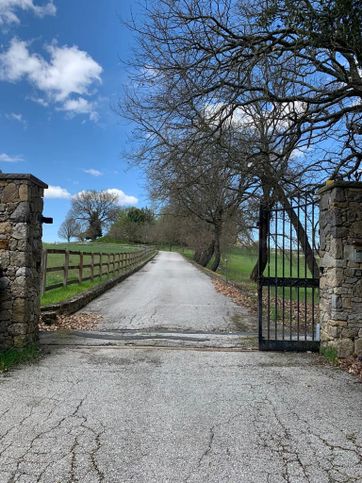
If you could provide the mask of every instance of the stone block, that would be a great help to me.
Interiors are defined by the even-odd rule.
[[[19,188],[19,197],[20,201],[28,201],[29,197],[29,189],[28,185],[24,184],[21,184]]]
[[[335,326],[329,325],[328,327],[327,325],[327,330],[325,331],[328,336],[329,339],[333,339],[339,337],[341,330],[339,326]]]
[[[342,299],[341,295],[339,295],[333,294],[331,300],[331,305],[332,309],[336,310],[337,309],[342,309]]]
[[[362,356],[362,337],[355,340],[355,344],[354,351],[357,356]]]
[[[5,239],[1,239],[0,242],[0,250],[8,250],[9,246],[9,240]]]
[[[12,229],[12,224],[8,221],[4,222],[0,222],[0,233],[4,234],[8,234],[11,233]]]
[[[356,327],[350,327],[350,326],[341,329],[340,334],[341,338],[347,338],[355,340],[354,339],[358,336],[358,332],[360,330]]]
[[[19,200],[19,193],[18,186],[14,183],[9,183],[4,187],[2,195],[2,203],[9,203],[14,202]]]
[[[18,204],[18,205],[11,215],[10,214],[10,219],[15,221],[16,222],[27,222],[29,219],[31,214],[29,204],[26,202],[22,202]]]
[[[16,223],[14,226],[12,233],[12,237],[16,239],[17,240],[22,240],[27,239],[28,231],[28,224],[26,223]]]
[[[347,338],[343,339],[339,339],[335,340],[335,345],[337,352],[337,356],[340,358],[345,358],[351,356],[354,352],[354,343],[351,339]]]
[[[28,332],[28,324],[26,323],[14,323],[8,327],[8,333],[12,335],[17,336],[26,335]]]

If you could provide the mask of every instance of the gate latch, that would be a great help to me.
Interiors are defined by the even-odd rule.
[[[47,217],[41,216],[41,223],[46,224],[53,224],[53,218],[51,217]]]

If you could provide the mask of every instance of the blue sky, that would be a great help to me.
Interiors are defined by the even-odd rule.
[[[4,172],[31,173],[46,182],[50,187],[46,194],[44,215],[54,217],[54,226],[44,226],[44,241],[57,240],[57,231],[69,208],[71,196],[82,190],[93,189],[119,189],[119,204],[126,205],[146,206],[148,199],[142,172],[134,168],[130,168],[125,156],[131,127],[128,121],[120,118],[113,109],[121,97],[123,86],[128,83],[126,68],[122,62],[129,59],[134,38],[121,21],[129,19],[131,10],[136,16],[135,1],[128,0],[0,0],[0,169]]]

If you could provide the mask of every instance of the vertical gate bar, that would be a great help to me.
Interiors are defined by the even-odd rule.
[[[283,209],[282,224],[282,274],[283,280],[285,277],[285,209]],[[282,338],[284,341],[285,337],[285,287],[283,283],[282,292]]]
[[[269,229],[267,235],[267,258],[268,268],[267,270],[269,280],[270,278],[270,228],[272,212],[269,207]],[[270,316],[270,283],[268,283],[267,300],[267,337],[269,341],[270,339],[270,321],[271,323]]]
[[[258,258],[258,310],[259,340],[259,347],[261,343],[263,338],[263,291],[262,278],[263,274],[261,268],[261,258],[263,255],[263,251],[265,251],[265,240],[263,237],[263,219],[265,215],[265,211],[262,205],[260,205],[259,212],[259,242],[258,251],[259,249]]]
[[[274,325],[275,335],[275,340],[279,339],[278,338],[278,325],[277,321],[278,317],[278,285],[277,280],[278,272],[277,268],[278,254],[278,210],[276,206],[275,215],[275,242],[274,261],[275,283],[275,321]]]
[[[289,273],[291,279],[293,275],[293,231],[291,219],[291,215],[289,213],[289,230],[290,238],[289,242],[290,248],[290,256]],[[289,289],[289,337],[291,341],[292,339],[292,319],[293,315],[292,304],[293,296],[292,287],[290,284]]]
[[[315,269],[315,245],[316,247],[315,240],[315,229],[314,225],[315,221],[314,214],[315,216],[315,207],[316,205],[313,199],[312,204],[312,249],[313,255],[312,266],[313,272],[312,276],[314,277]],[[315,299],[314,301],[315,293],[315,289],[316,288],[312,287],[312,316],[311,314],[312,320],[312,339],[314,342],[315,338],[315,322],[314,307]]]
[[[304,339],[307,340],[307,283],[304,288]],[[304,245],[306,248],[307,244],[307,233],[308,223],[307,212],[308,208],[307,201],[307,196],[305,195],[305,203],[304,210],[305,208],[304,219]],[[305,282],[307,279],[307,257],[305,253],[304,255],[304,274]]]
[[[298,193],[297,202],[298,203],[297,208],[298,227],[297,234],[297,277],[299,280],[300,276],[300,193]],[[300,290],[298,285],[297,287],[297,339],[299,342],[300,324]]]

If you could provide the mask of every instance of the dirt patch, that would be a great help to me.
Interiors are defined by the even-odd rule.
[[[71,315],[57,315],[55,318],[54,323],[49,324],[45,323],[42,319],[39,325],[39,330],[46,332],[55,332],[61,330],[89,330],[96,329],[101,321],[103,319],[101,315],[96,314],[92,313],[86,313],[82,312]]]

